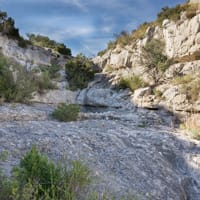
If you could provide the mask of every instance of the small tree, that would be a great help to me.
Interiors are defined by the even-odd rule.
[[[145,67],[145,71],[143,72],[146,72],[151,76],[155,83],[160,81],[161,77],[162,79],[163,72],[168,68],[171,63],[171,62],[163,52],[165,47],[165,45],[162,41],[155,39],[150,40],[152,41],[147,42],[147,44],[143,47],[142,51],[141,62]]]
[[[94,64],[87,58],[84,55],[80,54],[76,57],[68,61],[65,66],[66,75],[69,82],[70,89],[74,90],[81,89],[87,87],[88,82],[92,80],[94,78],[94,74],[95,72],[93,68]]]

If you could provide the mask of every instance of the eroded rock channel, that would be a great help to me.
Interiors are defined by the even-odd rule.
[[[171,116],[163,112],[148,111],[143,109],[123,110],[118,109],[108,110],[97,113],[92,112],[82,113],[82,120],[74,122],[63,123],[53,120],[50,115],[53,109],[51,106],[41,104],[28,106],[29,105],[14,104],[16,105],[4,105],[0,107],[0,152],[8,151],[8,157],[6,161],[0,163],[4,170],[8,175],[12,166],[17,164],[22,155],[34,144],[39,147],[42,152],[47,154],[52,159],[60,161],[65,157],[72,159],[84,159],[99,178],[95,187],[101,189],[106,188],[117,194],[125,194],[130,193],[137,194],[141,199],[170,200],[180,200],[184,199],[199,200],[200,194],[200,143],[190,139],[184,134],[179,132],[174,128],[170,126]]]

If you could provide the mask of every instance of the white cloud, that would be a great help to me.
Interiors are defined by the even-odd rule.
[[[112,33],[113,31],[113,27],[111,26],[104,26],[102,29],[103,32],[108,33]]]

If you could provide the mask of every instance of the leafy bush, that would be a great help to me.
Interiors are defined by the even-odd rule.
[[[12,200],[11,196],[12,192],[12,184],[10,180],[4,175],[3,174],[1,170],[0,171],[0,199],[3,200]]]
[[[141,63],[145,66],[146,70],[151,77],[152,77],[155,82],[158,82],[162,76],[163,72],[165,72],[172,63],[172,60],[169,60],[165,54],[164,56],[163,50],[164,52],[165,45],[162,41],[155,39],[153,39],[146,43],[146,44],[142,51]]]
[[[65,200],[77,199],[83,194],[85,189],[91,182],[91,174],[89,169],[80,161],[69,161],[63,165],[57,165],[53,162],[48,160],[46,156],[41,155],[38,150],[33,146],[32,149],[22,158],[18,167],[14,167],[11,180],[0,174],[0,194],[1,200],[21,200],[38,199],[51,200],[60,200],[67,199]]]
[[[115,199],[131,200],[138,199],[132,196],[115,197],[115,196],[105,192],[101,193],[95,191],[90,186],[93,181],[91,172],[87,166],[83,162],[78,160],[72,161],[67,160],[67,161],[61,164],[56,164],[48,159],[37,150],[34,145],[31,150],[25,154],[25,155],[21,160],[19,166],[13,168],[12,173],[12,177],[8,178],[1,173],[0,174],[0,200],[28,200],[32,199],[37,200],[75,200],[79,199],[86,200],[106,200],[110,199],[117,200]]]
[[[6,12],[4,12],[0,11],[0,32],[5,35],[7,35],[7,36],[15,39],[19,39],[20,37],[18,29],[15,28],[15,24],[14,20],[10,17],[8,17]]]
[[[121,33],[116,35],[115,38],[116,36],[116,43],[120,45],[122,47],[123,47],[130,43],[131,39],[131,37],[126,31],[122,31]]]
[[[157,17],[157,21],[159,24],[163,24],[162,23],[164,19],[168,19],[174,21],[176,21],[180,19],[180,16],[181,12],[186,11],[188,7],[188,5],[186,4],[182,4],[184,5],[177,5],[177,6],[172,8],[166,7],[162,8],[161,12],[159,13],[158,13]]]
[[[66,76],[67,74],[67,79],[69,82],[69,86],[71,90],[83,89],[83,88],[87,87],[88,82],[94,79],[94,76],[95,72],[93,68],[93,64],[91,61],[81,54],[80,54],[76,57],[68,61],[65,66]]]
[[[132,75],[133,76],[128,76],[122,77],[119,83],[119,87],[122,88],[128,88],[132,91],[133,91],[141,87],[144,87],[145,85],[145,84],[142,79],[138,76]]]
[[[15,79],[12,72],[9,68],[10,64],[6,58],[2,56],[0,58],[0,96],[5,99],[5,101],[9,102],[13,101],[18,102],[25,102],[30,98],[32,93],[34,90],[34,88],[32,84],[32,79],[31,74],[22,68],[16,67],[17,71],[15,71],[17,77]]]
[[[50,79],[55,79],[59,77],[59,74],[58,73],[61,68],[60,66],[56,65],[50,65],[52,66],[47,66],[49,67],[45,69],[47,72],[48,70],[48,72]]]
[[[51,81],[50,76],[48,71],[44,71],[43,73],[42,71],[42,75],[37,77],[34,77],[34,81],[33,83],[35,87],[35,91],[38,91],[39,93],[43,93],[45,89],[46,90],[51,89],[56,89],[56,87]]]
[[[34,45],[38,46],[45,47],[52,49],[59,53],[64,55],[71,56],[71,49],[67,48],[63,43],[58,43],[55,41],[50,39],[46,36],[31,34],[27,34],[28,37],[30,42]]]
[[[0,55],[0,97],[5,100],[3,101],[10,102],[28,102],[28,101],[32,96],[33,91],[37,91],[41,93],[44,91],[42,90],[50,89],[54,89],[55,85],[51,82],[48,72],[43,72],[41,76],[37,76],[32,72],[28,71],[22,67],[10,62],[4,56]],[[12,71],[10,70],[10,66],[12,66]]]
[[[172,82],[174,85],[185,84],[189,84],[194,78],[190,73],[189,75],[179,76],[175,77]]]
[[[147,28],[153,25],[153,23],[144,22],[143,24],[139,25],[137,29],[133,30],[131,34],[131,38],[134,42],[135,41],[139,39],[143,39],[145,35]]]
[[[62,103],[60,104],[59,104],[52,114],[52,116],[56,119],[60,121],[65,121],[63,122],[69,121],[73,121],[77,120],[79,112],[80,112],[80,110],[79,106],[78,106],[74,104],[67,105],[67,104]]]

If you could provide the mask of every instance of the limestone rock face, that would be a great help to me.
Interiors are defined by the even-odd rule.
[[[105,67],[106,65],[123,66],[132,67],[136,67],[139,65],[141,50],[148,40],[153,37],[164,41],[166,45],[165,51],[168,57],[172,58],[173,57],[181,57],[185,55],[191,54],[199,50],[200,42],[200,14],[198,14],[191,19],[187,19],[180,21],[177,23],[167,20],[167,19],[163,21],[162,27],[157,27],[153,29],[147,29],[146,35],[144,39],[138,40],[134,46],[130,45],[123,47],[117,46],[115,49],[107,51],[102,57],[98,57],[93,60],[95,63],[100,64],[101,67]]]
[[[186,75],[193,77],[191,80],[199,77],[200,71],[200,62],[199,58],[200,52],[200,14],[197,13],[195,16],[190,19],[187,18],[185,13],[182,13],[179,21],[175,22],[165,19],[163,22],[161,27],[151,27],[147,28],[144,39],[138,39],[133,45],[131,42],[127,45],[123,47],[117,46],[113,49],[108,50],[101,57],[99,56],[93,60],[97,64],[105,70],[102,71],[111,78],[111,82],[114,84],[118,83],[121,77],[131,74],[139,76],[147,83],[151,86],[156,85],[156,90],[158,89],[161,93],[159,97],[154,94],[152,90],[150,94],[147,94],[144,88],[138,90],[133,93],[131,98],[133,103],[138,106],[148,107],[163,106],[175,110],[189,110],[194,109],[195,111],[199,111],[200,96],[193,103],[188,100],[188,95],[183,93],[184,88],[190,88],[189,83],[184,83],[175,85],[173,82],[175,78],[180,78]],[[168,68],[163,75],[160,83],[155,83],[149,73],[145,72],[145,68],[141,61],[142,49],[148,41],[153,38],[165,42],[165,52],[164,52],[169,59],[178,60]],[[199,3],[199,1],[191,1],[191,3]]]
[[[68,90],[48,90],[47,92],[46,90],[44,94],[40,94],[36,93],[31,101],[33,102],[37,102],[51,104],[65,103],[70,104],[74,104],[76,101],[77,92],[75,92]]]
[[[189,20],[189,19],[183,21],[178,25],[174,22],[170,22],[166,24],[164,22],[162,28],[163,38],[165,42],[166,46],[166,52],[169,57],[181,57],[185,55],[191,54],[198,50],[199,50],[200,40],[200,14],[196,15],[196,16]]]
[[[62,65],[64,64],[66,59],[60,55],[60,56],[58,59],[50,50],[46,50],[42,48],[30,45],[27,45],[27,47],[23,48],[19,46],[17,41],[10,39],[7,38],[7,37],[0,34],[0,47],[3,54],[9,58],[12,59],[23,66],[24,66],[28,69],[31,69],[38,66],[45,65],[51,65],[53,62]]]
[[[98,107],[113,107],[117,108],[126,107],[131,107],[131,103],[129,99],[130,95],[128,90],[121,90],[117,91],[117,90],[112,88],[108,81],[103,74],[97,74],[94,81],[89,84],[87,88],[82,90],[78,95],[76,99],[78,104],[82,105]]]

